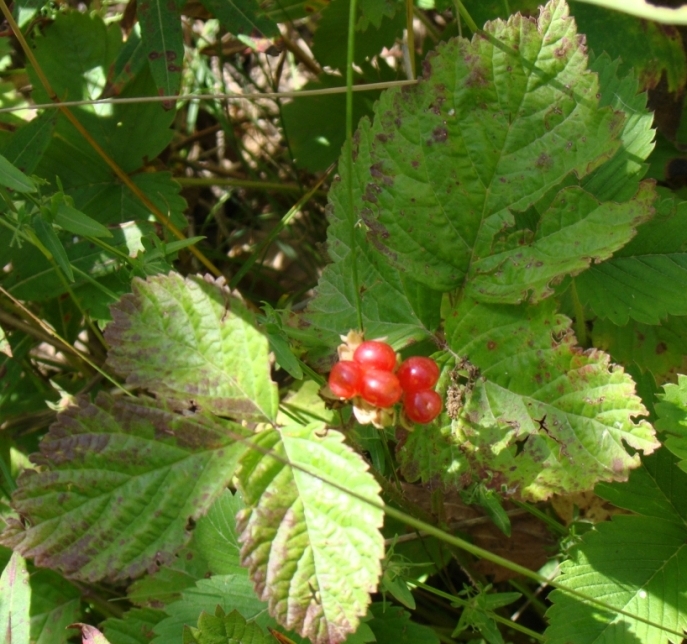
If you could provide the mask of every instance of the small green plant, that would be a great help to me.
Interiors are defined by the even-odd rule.
[[[0,254],[3,258],[0,409],[7,420],[0,435],[0,481],[8,503],[1,506],[0,630],[13,642],[65,642],[79,630],[84,642],[229,644],[265,642],[431,644],[478,636],[489,642],[679,642],[686,627],[687,380],[681,375],[687,308],[687,225],[684,203],[657,169],[673,151],[656,137],[643,88],[656,86],[646,61],[589,51],[565,0],[551,0],[537,11],[526,2],[511,3],[512,16],[485,3],[455,3],[471,37],[438,33],[426,14],[414,9],[440,43],[424,58],[419,82],[386,88],[375,103],[348,95],[347,116],[362,119],[347,140],[344,122],[313,118],[313,135],[303,131],[303,103],[278,104],[275,112],[288,141],[289,172],[324,169],[344,145],[327,197],[327,261],[307,299],[256,303],[251,290],[267,264],[262,257],[319,187],[314,183],[239,265],[216,266],[239,250],[213,247],[206,234],[187,237],[180,185],[153,160],[176,146],[171,127],[178,113],[191,120],[195,107],[175,102],[184,81],[184,55],[197,80],[211,75],[197,50],[183,45],[192,20],[180,7],[142,1],[124,42],[121,27],[97,14],[17,3],[15,34],[32,34],[28,68],[35,99],[86,102],[25,121],[13,116],[0,139]],[[393,69],[378,55],[413,19],[413,4],[377,3],[221,3],[205,0],[202,6],[218,19],[196,27],[222,51],[224,27],[255,53],[279,41],[326,86],[341,84],[320,66],[346,70],[353,61],[360,81],[389,80]],[[498,539],[515,543],[523,515],[554,534],[541,561],[526,567],[484,547],[473,525],[494,525]],[[627,511],[611,520],[562,525],[547,502],[594,489],[596,502]],[[650,24],[645,38],[675,55],[661,57],[670,91],[687,84],[687,62],[674,37]],[[321,8],[311,59],[287,34],[287,26]],[[370,36],[358,49],[323,45],[350,20],[351,29]],[[41,440],[12,428],[48,400]],[[245,155],[246,189],[265,175],[255,151]],[[343,95],[323,94],[309,107],[315,115],[344,105]],[[594,35],[596,17],[613,14],[585,6],[574,12]],[[160,100],[92,104],[95,98],[109,95]],[[527,609],[541,621],[540,633],[516,620]],[[236,132],[221,108],[215,109],[227,142]],[[525,577],[514,592],[505,585],[504,569]],[[225,196],[211,212],[225,226]],[[553,589],[544,602],[531,582]],[[460,582],[453,582],[450,560],[460,565]],[[635,19],[614,17],[629,31]]]

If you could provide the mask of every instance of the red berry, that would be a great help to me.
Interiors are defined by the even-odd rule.
[[[366,341],[358,346],[354,353],[353,360],[366,368],[372,368],[390,372],[394,370],[396,366],[396,355],[392,347],[384,342],[376,341]]]
[[[384,408],[390,407],[399,401],[403,392],[397,377],[392,372],[379,369],[372,368],[364,371],[362,378],[362,384],[360,390],[360,394],[365,401],[377,407]]]
[[[403,362],[396,373],[403,389],[406,394],[430,389],[434,387],[439,377],[439,369],[436,363],[432,359],[425,357],[411,357]]]
[[[333,366],[329,376],[328,384],[333,393],[340,398],[349,399],[359,394],[362,374],[362,369],[358,363],[351,361],[340,361]]]
[[[404,399],[404,409],[407,416],[411,421],[422,424],[428,423],[435,419],[441,411],[442,407],[442,398],[432,389],[407,393]]]

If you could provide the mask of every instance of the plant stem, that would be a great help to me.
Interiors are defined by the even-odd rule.
[[[465,608],[469,607],[474,609],[475,607],[471,602],[450,594],[418,581],[413,580],[409,580],[408,583],[445,599],[449,601],[453,604],[457,604]],[[544,641],[545,639],[542,635],[506,618],[504,618],[492,611],[484,610],[484,613],[497,622],[531,637],[538,641]]]
[[[350,244],[352,281],[354,287],[358,328],[361,333],[364,331],[360,288],[358,276],[356,230],[357,222],[355,214],[353,195],[353,83],[353,72],[355,37],[355,30],[357,7],[357,0],[350,0],[349,5],[350,11],[349,15],[348,34],[346,79],[346,136],[347,144],[346,155],[348,202],[348,212],[350,232]]]

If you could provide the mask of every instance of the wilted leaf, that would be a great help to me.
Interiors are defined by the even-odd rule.
[[[238,475],[246,506],[238,517],[243,564],[248,567],[259,597],[268,602],[272,616],[286,628],[295,630],[315,644],[339,644],[356,629],[370,602],[370,593],[375,592],[381,571],[380,560],[383,555],[383,539],[379,531],[382,521],[378,486],[361,457],[343,443],[343,435],[334,430],[326,430],[323,424],[313,423],[307,426],[291,426],[259,433],[255,440],[256,448],[245,453]],[[370,500],[371,504],[334,487],[325,481],[341,481],[341,472],[346,474],[345,485],[357,495]]]
[[[128,385],[146,388],[160,396],[176,401],[186,407],[195,407],[221,415],[228,415],[247,420],[270,420],[275,418],[278,404],[277,388],[271,380],[267,340],[255,327],[255,319],[242,302],[231,296],[219,285],[194,277],[184,279],[176,273],[153,277],[145,281],[136,278],[132,284],[132,293],[124,296],[112,309],[114,322],[107,327],[105,335],[110,348],[108,363],[113,369],[126,376]]]
[[[95,405],[84,400],[62,413],[41,443],[41,452],[32,458],[44,467],[39,471],[27,470],[20,476],[12,504],[24,521],[11,520],[2,535],[1,542],[34,559],[36,565],[60,570],[67,576],[87,581],[105,579],[120,581],[152,570],[170,560],[188,538],[187,522],[200,516],[231,479],[238,456],[245,447],[235,439],[243,432],[240,427],[212,421],[200,415],[181,416],[152,401],[123,399],[114,400],[101,392]]]

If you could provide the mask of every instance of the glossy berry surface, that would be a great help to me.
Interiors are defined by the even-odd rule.
[[[331,390],[336,396],[340,398],[349,399],[359,394],[362,381],[362,369],[358,363],[351,361],[340,361],[334,365],[329,375],[328,383]]]
[[[360,389],[360,394],[365,401],[377,407],[384,408],[392,406],[400,400],[403,393],[399,380],[391,371],[371,368],[364,371],[362,378],[362,383]]]
[[[442,407],[442,399],[435,391],[430,389],[410,393],[406,393],[403,406],[407,416],[412,422],[423,424],[429,423],[437,417],[441,411]]]
[[[396,373],[404,392],[409,393],[432,389],[438,380],[440,372],[436,363],[430,358],[417,356],[409,358],[403,362]]]
[[[396,354],[392,347],[384,342],[371,340],[373,341],[366,341],[360,344],[355,351],[353,356],[353,360],[366,368],[372,368],[390,372],[394,370],[396,366]]]

